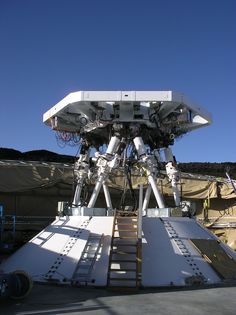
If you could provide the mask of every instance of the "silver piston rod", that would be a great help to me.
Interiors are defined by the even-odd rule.
[[[116,167],[116,164],[118,156],[114,154],[117,150],[120,143],[120,139],[116,136],[111,137],[111,138],[107,149],[105,155],[101,156],[98,160],[97,164],[99,168],[98,173],[99,174],[97,182],[95,186],[89,202],[88,204],[88,208],[93,208],[97,199],[97,198],[102,186],[112,169]],[[107,204],[110,208],[111,206],[111,202],[107,186],[106,186],[104,187],[103,187]]]
[[[146,165],[146,167],[148,171],[148,181],[151,186],[152,189],[156,199],[159,208],[163,208],[165,207],[163,199],[161,193],[160,193],[156,183],[156,175],[155,177],[156,166],[154,163],[154,162],[150,156],[148,154],[147,156],[147,151],[143,141],[141,137],[135,137],[133,140],[134,144],[138,154],[139,158],[141,158]]]
[[[178,186],[179,177],[179,173],[175,165],[174,157],[170,148],[165,148],[164,151],[166,162],[167,162],[165,168],[166,166],[166,172],[169,179],[171,183],[175,204],[177,207],[180,206],[181,201],[180,198],[180,192]]]
[[[144,213],[147,209],[149,204],[151,192],[152,188],[150,184],[148,184],[148,186],[146,190],[144,199],[143,204],[142,210]]]
[[[85,154],[80,154],[80,156],[77,162],[76,161],[76,165],[77,171],[76,169],[77,177],[77,183],[75,191],[73,200],[72,205],[76,206],[80,205],[81,201],[81,194],[84,181],[87,176],[89,168],[89,160],[90,150],[89,148]]]

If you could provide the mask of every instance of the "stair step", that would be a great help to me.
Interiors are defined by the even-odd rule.
[[[124,220],[137,220],[139,219],[135,216],[118,216],[114,219],[119,220],[121,219],[122,220],[126,219]]]
[[[137,217],[132,217],[122,216],[120,217],[116,217],[116,220],[128,220],[132,221],[133,220],[137,221],[138,220]]]
[[[117,259],[113,259],[112,258],[111,263],[122,263],[126,262],[131,263],[136,263],[136,259],[138,258],[135,258],[135,260],[127,259],[128,260],[123,259],[125,260]]]
[[[120,244],[116,243],[118,244],[113,245],[110,250],[111,251],[115,251],[117,250],[126,252],[124,251],[136,251],[137,253],[137,245],[126,245],[122,244],[118,243]]]
[[[90,258],[91,256],[95,256],[97,250],[95,251],[85,251],[84,253],[84,257],[86,255],[87,258],[89,254]]]
[[[136,221],[131,221],[127,222],[121,221],[123,222],[117,222],[116,220],[115,225],[135,225],[136,226],[138,222]]]
[[[122,224],[121,226],[119,223],[119,225],[115,227],[114,231],[120,230],[124,230],[127,231],[125,230],[132,231],[138,231],[138,228],[137,227],[133,227],[133,225]]]
[[[78,273],[80,274],[75,274],[73,277],[74,279],[80,277],[86,277],[90,274],[88,273]]]
[[[130,246],[137,247],[137,246],[136,242],[135,244],[133,243],[120,243],[116,242],[118,243],[114,243],[111,245],[112,247],[117,246],[115,247],[120,246]]]
[[[138,222],[137,218],[125,217],[119,217],[121,218],[116,218],[114,222],[117,223],[117,222],[121,224],[137,224]]]
[[[136,272],[136,269],[129,268],[128,270],[128,268],[124,269],[120,269],[116,268],[112,269],[112,267],[109,272],[109,273],[118,272]]]
[[[137,237],[133,236],[114,236],[113,239],[137,239]]]
[[[137,242],[130,243],[126,242],[129,240],[124,240],[120,239],[120,240],[118,239],[114,239],[116,240],[112,240],[114,241],[111,245],[111,247],[118,246],[130,246],[137,247]]]
[[[83,271],[81,272],[89,270],[91,266],[91,263],[87,264],[82,264],[79,266],[79,270]]]
[[[138,233],[138,231],[136,230],[125,230],[117,229],[113,231],[116,232],[127,232]]]
[[[119,218],[115,220],[115,224],[135,224],[135,226],[138,222],[137,219],[133,218]]]
[[[136,250],[135,252],[126,251],[118,250],[111,250],[111,254],[115,254],[126,255],[126,254],[129,255],[133,254],[137,254]]]
[[[135,278],[118,278],[114,277],[116,278],[112,277],[112,279],[110,276],[109,280],[112,281],[135,281],[136,283],[137,279]]]

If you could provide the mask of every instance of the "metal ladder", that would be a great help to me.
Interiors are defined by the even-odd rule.
[[[80,259],[74,273],[72,277],[72,282],[71,280],[72,285],[87,285],[90,281],[92,282],[90,278],[93,267],[100,250],[102,241],[104,234],[100,235],[94,233],[90,233],[89,237],[83,251]]]
[[[139,288],[141,281],[141,239],[138,238],[138,218],[136,213],[120,211],[116,211],[114,217],[113,229],[112,236],[109,261],[107,284],[108,287],[122,287]]]

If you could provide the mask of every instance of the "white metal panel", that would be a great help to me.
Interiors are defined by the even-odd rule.
[[[65,109],[68,105],[72,103],[81,101],[82,99],[83,91],[77,91],[79,92],[74,92],[69,94],[59,102],[46,112],[44,113],[43,117],[43,121],[45,122],[49,119],[54,116],[63,109]]]
[[[83,224],[89,217],[74,217],[68,217],[58,218],[30,241],[17,251],[0,265],[0,270],[7,272],[11,272],[15,270],[23,270],[30,274],[34,280],[42,280],[43,278],[48,272],[51,267],[62,253],[65,246],[79,228],[84,229]],[[80,252],[78,252],[78,260],[80,256]]]
[[[193,265],[195,263],[201,273],[206,279],[208,284],[217,283],[221,281],[216,273],[192,244],[189,239],[215,239],[212,233],[206,229],[203,228],[195,219],[170,217],[169,219],[164,218],[163,221],[168,221],[171,225],[176,233],[178,239],[180,239],[188,251],[191,256],[190,259]],[[172,236],[175,241],[175,236],[174,238],[172,234]]]
[[[105,102],[114,101],[120,101],[124,100],[135,101],[172,101],[172,91],[79,91],[75,92],[69,94],[59,102],[46,112],[43,116],[43,121],[46,122],[52,117],[59,113],[62,109],[66,109],[70,104],[83,101],[107,101]],[[127,96],[124,95],[129,95]]]
[[[142,276],[142,284],[145,286],[167,286],[171,285],[180,286],[186,285],[184,280],[189,277],[193,276],[197,273],[202,275],[206,279],[206,283],[219,283],[220,279],[214,271],[193,246],[190,244],[189,239],[193,238],[206,239],[212,237],[209,233],[203,229],[201,229],[195,220],[191,220],[187,218],[162,218],[163,222],[169,222],[174,228],[176,233],[174,235],[168,232],[165,226],[159,218],[143,218],[143,232],[144,236],[143,241],[143,247],[142,251],[143,255]],[[181,249],[182,245],[188,253],[186,255]],[[181,247],[175,240],[180,240]]]
[[[84,101],[119,101],[122,99],[121,95],[121,91],[84,91],[83,94],[84,95],[83,98]]]
[[[159,102],[164,101],[172,101],[172,91],[136,91],[136,101],[155,101]]]
[[[28,243],[15,253],[8,259],[0,265],[1,272],[11,272],[18,269],[24,270],[32,276],[33,280],[42,281],[46,281],[52,279],[62,282],[69,283],[78,264],[81,254],[84,249],[90,233],[100,236],[104,235],[101,245],[101,248],[98,254],[90,276],[90,284],[92,280],[94,286],[105,286],[107,282],[107,276],[109,260],[109,255],[113,223],[114,217],[85,217],[76,216],[70,217],[57,218],[53,223],[41,232]],[[193,219],[179,217],[159,218],[152,218],[144,217],[142,225],[143,229],[142,252],[142,284],[144,287],[157,286],[184,286],[186,278],[199,274],[204,278],[205,283],[209,284],[218,283],[221,281],[216,273],[191,243],[189,239],[217,239],[214,235],[204,228],[198,222]],[[221,246],[236,260],[236,254],[225,245]]]
[[[86,229],[82,229],[81,234],[75,238],[77,239],[72,239],[70,242],[64,243],[63,250],[58,252],[59,254],[56,258],[52,265],[49,267],[51,271],[50,275],[52,280],[56,280],[60,282],[70,281],[72,277],[76,267],[78,263],[89,236],[89,231],[86,227]],[[62,254],[63,256],[60,255]]]
[[[101,249],[101,250],[97,258],[92,271],[91,275],[91,279],[95,280],[94,281],[93,285],[102,286],[106,286],[109,261],[109,257],[111,240],[113,223],[114,217],[93,217],[90,223],[89,222],[88,229],[89,227],[91,233],[96,233],[99,235],[105,234],[102,240]]]
[[[146,106],[154,107],[162,103],[159,114],[162,120],[182,104],[183,108],[189,110],[193,121],[189,121],[188,125],[186,120],[184,125],[177,128],[184,133],[211,123],[211,115],[205,110],[194,104],[183,94],[171,91],[80,91],[71,93],[64,98],[44,114],[43,121],[54,128],[58,128],[58,130],[62,130],[78,132],[85,125],[90,125],[86,132],[91,131],[91,123],[94,124],[93,128],[97,128],[94,120],[96,108],[92,102],[98,102],[98,105],[104,107],[104,116],[109,123],[112,123],[112,105],[108,102],[119,104],[121,107],[119,111],[119,116],[116,120],[133,122],[135,120],[133,110],[126,108],[128,103],[131,107],[134,102],[142,103],[146,102]],[[141,123],[146,124],[149,117],[145,114],[143,109],[140,113],[146,117]],[[122,118],[122,116],[127,115],[127,110],[131,116],[126,119]],[[101,127],[106,128],[106,124]]]
[[[135,101],[136,99],[136,92],[134,91],[121,91],[121,100],[124,101]]]
[[[159,286],[180,285],[184,285],[184,277],[191,276],[191,269],[184,260],[181,254],[174,245],[168,235],[165,229],[163,224],[159,218],[143,218],[143,232],[142,255],[142,286]]]
[[[189,99],[186,95],[177,93],[176,92],[172,92],[173,97],[173,101],[177,101],[176,102],[180,101],[180,97],[181,98],[181,102],[186,105],[188,105],[186,106],[194,111],[192,112],[195,112],[199,114],[209,122],[207,123],[211,123],[212,121],[212,115],[205,109],[196,104]]]

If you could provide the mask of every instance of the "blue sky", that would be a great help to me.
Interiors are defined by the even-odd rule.
[[[172,150],[180,163],[193,161],[212,162],[236,161],[235,123],[236,113],[236,1],[230,0],[74,0],[0,0],[0,147],[13,148],[24,152],[43,149],[59,153],[75,155],[78,148],[67,147],[63,149],[58,147],[53,131],[43,124],[41,115],[70,92],[82,90],[172,90],[183,93],[213,114],[213,124],[208,127],[192,132],[176,142]]]

